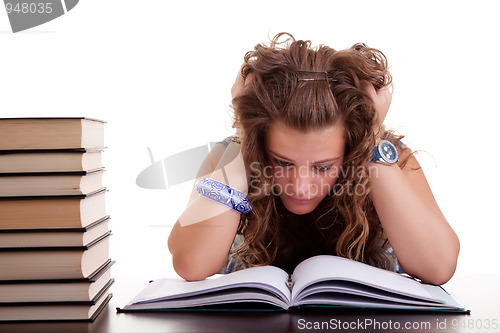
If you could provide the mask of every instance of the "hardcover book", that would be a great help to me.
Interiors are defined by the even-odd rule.
[[[24,150],[43,149],[63,149],[86,148],[92,149],[99,148],[104,148],[104,122],[100,120],[80,117],[53,117],[51,118],[0,118],[0,150],[16,150],[20,149]]]
[[[422,283],[408,276],[374,267],[369,265],[336,256],[320,255],[305,260],[297,266],[291,276],[279,268],[271,266],[253,267],[200,281],[188,282],[181,279],[159,279],[152,282],[125,306],[116,310],[120,312],[137,311],[182,310],[197,310],[216,309],[220,310],[249,309],[266,309],[285,310],[312,307],[330,307],[438,311],[465,313],[469,312],[441,287]]]
[[[94,169],[95,170],[83,171],[51,172],[37,172],[21,173],[17,172],[11,173],[0,173],[0,197],[19,196],[38,196],[61,195],[73,195],[88,194],[99,190],[103,188],[102,179],[104,168]]]
[[[102,150],[91,150],[82,148],[80,149],[63,149],[41,150],[0,150],[0,173],[25,172],[53,172],[76,171],[87,171],[100,168],[102,167]]]
[[[108,222],[110,219],[109,215],[83,228],[51,228],[29,229],[0,229],[0,250],[3,248],[27,248],[50,247],[65,247],[86,246],[107,234],[109,230]]]
[[[108,231],[104,236],[85,246],[63,247],[16,248],[0,248],[0,280],[26,280],[49,279],[62,279],[85,278],[89,276],[109,259],[109,238],[110,234]]]
[[[103,290],[107,285],[112,283],[111,272],[111,266],[115,263],[109,259],[105,264],[100,267],[87,278],[73,279],[35,280],[0,280],[0,304],[19,303],[48,302],[74,302],[91,301],[97,297],[101,290]]]
[[[93,321],[105,307],[113,295],[107,292],[113,281],[112,280],[97,297],[91,301],[79,302],[49,302],[27,303],[5,304],[0,304],[0,321],[39,321],[48,320],[52,321],[57,320],[86,321]]]
[[[73,228],[84,228],[105,216],[105,195],[106,191],[104,188],[88,194],[80,195],[32,196],[8,196],[0,197],[0,230],[22,229]]]

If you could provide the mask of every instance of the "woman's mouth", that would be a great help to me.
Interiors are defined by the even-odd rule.
[[[290,196],[287,196],[288,199],[292,202],[299,205],[304,205],[309,203],[313,200],[311,199],[303,199]]]

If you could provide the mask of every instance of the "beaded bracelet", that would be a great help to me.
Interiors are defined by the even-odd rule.
[[[249,202],[246,198],[245,194],[227,185],[212,179],[208,178],[202,178],[196,182],[195,187],[198,193],[202,196],[224,205],[240,213],[244,214],[248,213],[252,210],[251,206]]]

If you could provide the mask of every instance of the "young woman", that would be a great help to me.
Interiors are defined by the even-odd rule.
[[[215,178],[222,183],[231,179],[231,186],[245,193],[252,210],[244,214],[201,196],[194,190],[184,216],[197,215],[199,222],[183,226],[177,221],[169,238],[169,248],[172,254],[174,268],[179,275],[187,280],[200,280],[219,272],[225,273],[255,265],[275,265],[289,272],[304,259],[319,254],[337,255],[386,269],[405,272],[430,284],[443,284],[451,278],[455,271],[459,250],[459,240],[438,207],[423,172],[411,151],[400,142],[401,138],[384,129],[383,121],[391,103],[390,87],[392,83],[385,56],[379,51],[360,44],[338,51],[323,45],[313,48],[310,41],[295,40],[290,34],[280,33],[268,45],[260,44],[246,54],[243,66],[232,89],[236,136],[228,138],[214,148],[199,175],[215,170],[213,165],[223,159],[226,150],[235,146],[241,149],[245,172],[232,171]]]

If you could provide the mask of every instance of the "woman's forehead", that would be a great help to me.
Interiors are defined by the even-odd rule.
[[[338,123],[334,125],[321,128],[304,131],[298,131],[282,123],[274,122],[268,128],[266,139],[266,150],[280,156],[288,159],[297,161],[306,160],[310,162],[327,160],[340,157],[343,157],[345,149],[344,130],[342,126]]]

